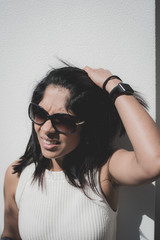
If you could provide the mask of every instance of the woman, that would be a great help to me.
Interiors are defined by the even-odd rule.
[[[2,238],[16,239],[71,240],[115,240],[116,222],[119,187],[123,185],[137,185],[155,180],[160,174],[160,134],[154,122],[144,109],[145,103],[138,97],[130,86],[123,83],[119,77],[115,76],[108,70],[86,67],[82,70],[74,67],[66,67],[52,70],[35,88],[29,108],[29,116],[33,123],[32,128],[32,134],[25,153],[19,160],[10,165],[6,172],[4,187],[5,191],[5,223]],[[113,141],[119,130],[122,135],[126,130],[133,147],[133,151],[128,151],[124,149],[115,149]]]

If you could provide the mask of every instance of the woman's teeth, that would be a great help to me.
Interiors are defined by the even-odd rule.
[[[51,141],[53,142],[43,139],[44,143],[48,144],[49,145],[58,144],[58,142],[56,141]]]
[[[43,139],[44,143],[49,144],[51,144],[51,142],[44,139],[44,141]]]

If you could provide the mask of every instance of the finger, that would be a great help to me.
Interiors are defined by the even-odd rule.
[[[91,67],[87,66],[86,66],[82,69],[87,72],[93,70]]]

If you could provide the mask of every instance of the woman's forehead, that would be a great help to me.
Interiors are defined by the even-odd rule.
[[[47,86],[44,92],[44,97],[48,96],[50,97],[54,96],[52,97],[56,96],[54,95],[59,96],[70,97],[70,91],[67,89],[61,86],[53,85],[55,84],[51,84]]]
[[[60,86],[50,85],[45,89],[44,93],[43,98],[40,102],[39,105],[43,107],[48,113],[51,112],[66,112],[66,104],[70,97],[70,91],[67,89]]]

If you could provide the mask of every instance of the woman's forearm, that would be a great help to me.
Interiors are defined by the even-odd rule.
[[[152,158],[159,158],[160,160],[160,134],[158,129],[155,123],[149,115],[133,96],[128,96],[125,95],[118,97],[115,102],[115,105],[117,109],[122,121],[124,125],[129,138],[131,142],[135,152],[138,159],[145,158],[145,159]]]

